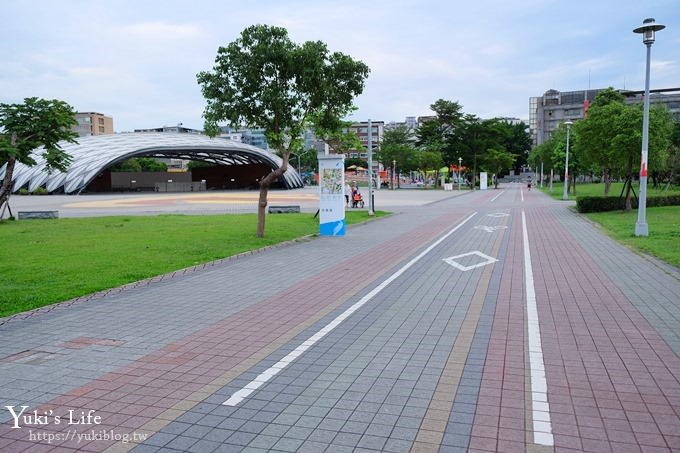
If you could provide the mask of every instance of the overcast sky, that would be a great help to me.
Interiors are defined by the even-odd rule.
[[[222,0],[164,1],[120,0],[0,0],[0,102],[13,103],[30,96],[63,99],[79,111],[96,111],[113,117],[116,132],[181,123],[186,127],[202,129],[204,102],[195,76],[198,72],[212,69],[218,47],[233,42],[248,25],[265,24],[286,27],[292,41],[323,40],[331,51],[340,51],[366,63],[372,69],[363,94],[357,98],[353,120],[403,121],[405,117],[431,114],[429,106],[439,98],[460,102],[464,111],[485,118],[500,116],[528,120],[529,97],[542,95],[547,90],[571,91],[590,88],[644,89],[645,49],[640,35],[631,32],[649,16],[668,27],[659,33],[652,49],[651,88],[680,87],[680,2],[676,0],[424,0],[356,1],[308,0],[236,1]]]

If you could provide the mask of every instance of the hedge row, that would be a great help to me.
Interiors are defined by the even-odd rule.
[[[577,210],[582,213],[595,212],[602,212],[620,210],[625,208],[625,197],[604,197],[600,196],[596,197],[590,196],[588,197],[578,197],[576,202]],[[647,197],[647,207],[674,206],[680,205],[680,195],[674,195]],[[633,197],[631,203],[633,209],[637,209],[638,200]]]

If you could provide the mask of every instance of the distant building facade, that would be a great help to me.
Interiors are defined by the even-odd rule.
[[[137,133],[153,132],[155,133],[159,132],[172,133],[187,133],[194,134],[203,135],[203,131],[191,128],[183,127],[182,123],[172,126],[164,126],[155,128],[139,129],[135,129],[134,132]]]
[[[72,129],[81,137],[86,136],[97,135],[114,134],[113,123],[113,118],[97,112],[77,112],[75,116],[77,123]]]
[[[251,145],[266,150],[270,149],[266,140],[264,129],[242,129],[244,128],[237,129],[230,126],[220,126],[220,137],[223,138]]]
[[[385,123],[382,121],[372,121],[371,124],[370,133],[369,131],[368,122],[362,122],[354,123],[349,127],[349,131],[354,131],[359,138],[361,145],[364,149],[360,150],[350,150],[347,157],[354,158],[368,159],[368,155],[367,151],[368,147],[368,142],[369,134],[371,137],[371,144],[374,150],[378,150],[381,142],[382,142],[385,129]]]
[[[250,145],[255,146],[264,150],[270,149],[266,140],[265,133],[264,129],[247,129],[245,130],[239,131],[242,136],[242,142]]]
[[[182,123],[178,123],[177,125],[169,126],[164,126],[155,128],[139,129],[134,130],[135,133],[178,133],[183,134],[204,135],[203,131],[195,129],[184,127]],[[175,158],[158,158],[157,160],[166,164],[168,168],[168,171],[183,171],[187,169],[188,160]]]
[[[554,89],[550,89],[541,96],[537,97],[531,97],[529,101],[529,125],[533,146],[537,146],[549,140],[553,131],[562,123],[568,120],[573,121],[583,119],[589,106],[602,89],[583,90],[566,92],[560,92]],[[680,119],[680,88],[650,90],[650,104],[664,104],[675,118]],[[627,104],[643,103],[644,91],[619,90]]]

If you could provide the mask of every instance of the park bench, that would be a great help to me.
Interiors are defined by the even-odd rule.
[[[273,213],[300,213],[300,206],[298,205],[287,205],[279,206],[271,205],[273,206],[269,206],[268,211],[270,214]]]
[[[18,220],[31,219],[55,219],[59,217],[59,212],[56,210],[43,210],[39,211],[18,211]]]

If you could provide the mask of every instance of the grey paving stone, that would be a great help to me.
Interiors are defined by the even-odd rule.
[[[393,438],[389,438],[386,442],[382,450],[386,452],[397,453],[402,453],[411,452],[412,442]]]
[[[364,448],[374,450],[382,451],[387,439],[386,437],[364,434],[358,444],[358,448]]]
[[[247,446],[258,434],[244,432],[240,431],[236,431],[230,436],[227,441],[230,444]]]
[[[266,449],[270,449],[280,440],[280,436],[273,436],[260,434],[251,441],[249,445],[250,447]]]
[[[132,451],[136,453],[155,453],[161,451],[161,447],[160,447],[149,445],[142,444],[135,447]]]
[[[225,418],[227,419],[222,418],[220,422],[214,427],[218,427],[222,429],[236,431],[243,427],[247,422],[247,420],[236,418]]]
[[[314,429],[301,426],[293,426],[286,432],[285,437],[304,440],[308,438]]]
[[[293,452],[297,451],[304,442],[303,440],[297,439],[285,438],[281,438],[274,446],[272,450],[289,452]]]
[[[238,431],[257,434],[263,431],[268,425],[268,423],[257,421],[250,420],[245,423],[238,428]],[[226,426],[220,425],[220,427],[228,429],[233,429]]]
[[[186,436],[179,436],[169,442],[162,447],[165,449],[173,449],[181,451],[185,451],[189,450],[191,446],[195,444],[198,441],[195,438]]]
[[[318,442],[311,441],[307,440],[303,444],[299,446],[297,451],[301,453],[313,453],[324,452],[329,448],[329,444]]]
[[[338,445],[342,446],[355,447],[357,446],[362,436],[361,434],[345,432],[342,432],[337,434],[337,436],[333,440],[333,445]]]
[[[146,446],[147,445],[163,447],[173,440],[177,437],[177,435],[168,433],[157,433],[149,438],[144,442]]]
[[[205,440],[213,441],[218,443],[222,443],[226,441],[235,431],[218,428],[214,428],[204,436]]]
[[[274,437],[281,437],[292,427],[288,425],[276,424],[270,424],[264,429],[263,429],[260,435],[266,435]]]
[[[205,426],[197,425],[193,425],[186,429],[181,435],[191,437],[198,439],[202,439],[206,434],[212,430],[212,428]]]

